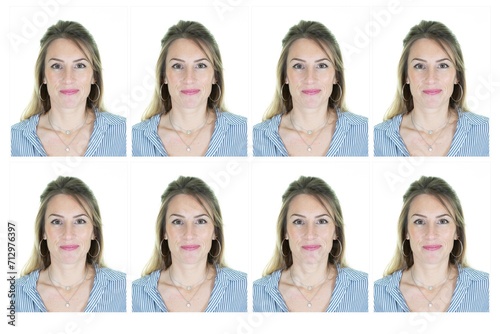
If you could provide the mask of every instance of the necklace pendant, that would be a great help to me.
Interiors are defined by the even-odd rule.
[[[187,302],[186,305],[188,308],[191,306],[190,302]]]
[[[433,151],[432,147],[429,146],[428,151],[431,152]]]
[[[313,306],[312,305],[311,302],[308,302],[307,304],[307,308],[308,306],[309,308]]]
[[[189,135],[193,132],[191,130],[187,130],[186,133],[188,135]]]
[[[310,135],[314,132],[312,130],[308,130],[307,133],[309,135]]]
[[[71,287],[69,286],[65,286],[65,290],[68,291],[69,291]]]
[[[65,149],[66,152],[69,152],[70,150],[69,146],[68,148],[67,146]]]
[[[432,308],[433,304],[430,302],[429,301],[428,307],[431,308]]]
[[[70,135],[71,133],[71,131],[70,130],[66,130],[65,133],[66,135]]]
[[[186,151],[190,152],[191,150],[190,146],[187,146],[186,149]]]
[[[187,286],[186,289],[187,290],[189,291],[193,288],[191,286]]]
[[[310,291],[312,290],[312,286],[307,286],[307,290]]]
[[[67,309],[68,308],[70,307],[70,303],[68,302],[67,301],[65,305]]]
[[[311,146],[308,146],[307,149],[308,152],[311,152],[312,150]]]
[[[427,290],[428,289],[430,291],[434,290],[433,289],[433,286],[428,286]]]
[[[433,130],[428,130],[428,134],[431,135],[433,134]]]

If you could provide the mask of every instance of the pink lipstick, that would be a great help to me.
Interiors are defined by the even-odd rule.
[[[309,89],[305,90],[302,90],[303,93],[307,95],[314,95],[318,94],[321,90],[319,89]]]
[[[302,246],[302,248],[308,251],[314,251],[320,248],[320,246],[318,245],[306,245]]]
[[[80,246],[76,245],[62,245],[64,246],[60,246],[60,248],[66,251],[72,251],[78,248]]]
[[[426,94],[431,95],[436,95],[442,92],[442,90],[440,89],[428,89],[430,90],[426,90],[422,91]]]
[[[61,93],[65,95],[72,95],[77,93],[79,91],[76,89],[67,89],[63,90],[60,90]]]
[[[188,251],[192,251],[196,250],[201,247],[198,245],[183,245],[185,246],[181,246],[181,249]]]
[[[439,245],[427,245],[422,247],[425,248],[423,249],[430,251],[434,251],[438,250],[443,246]]]
[[[186,95],[194,95],[200,92],[200,90],[198,89],[187,89],[185,90],[181,90],[182,93]]]

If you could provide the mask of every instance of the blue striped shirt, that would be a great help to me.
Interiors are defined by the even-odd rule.
[[[337,267],[338,275],[336,279],[335,286],[328,306],[325,312],[368,312],[368,274],[349,268],[343,268]],[[278,288],[278,286],[282,271],[278,270],[271,274],[257,280],[253,284],[253,308],[254,312],[289,312],[286,304]]]
[[[337,110],[338,117],[335,130],[331,140],[329,148],[326,154],[327,157],[338,156],[368,156],[368,119],[363,116],[357,115],[347,111],[342,112]],[[284,157],[289,156],[278,130],[281,120],[282,115],[280,114],[253,126],[253,156],[267,156]]]
[[[214,130],[205,156],[209,157],[240,156],[247,156],[247,120],[245,117],[233,114],[229,112],[222,112],[216,109],[216,120]],[[158,127],[161,115],[158,114],[137,124],[132,127],[132,156],[169,156],[158,134]]]
[[[204,312],[247,312],[247,274],[225,267],[216,267],[217,272],[213,289],[211,293],[207,307]],[[132,312],[169,312],[158,290],[158,282],[162,271],[158,270],[132,282]]]
[[[124,273],[107,268],[94,267],[96,272],[92,288],[89,297],[88,302],[83,312],[126,312],[126,275]],[[48,312],[36,288],[39,275],[39,270],[37,270],[16,280],[15,285],[15,308],[17,312]]]
[[[126,120],[124,117],[112,114],[108,112],[100,112],[96,109],[94,110],[95,116],[94,127],[84,157],[126,156]],[[14,124],[11,128],[11,155],[27,157],[39,156],[43,157],[48,156],[39,138],[36,133],[36,129],[39,121],[40,113],[21,122]]]
[[[452,139],[451,146],[447,154],[448,157],[461,156],[489,156],[489,118],[470,112],[464,112],[458,109],[458,119],[456,131]],[[410,156],[407,148],[399,132],[399,130],[402,120],[402,113],[386,121],[375,126],[374,131],[374,156]]]
[[[484,272],[469,268],[458,267],[459,273],[454,291],[447,312],[489,312],[489,274]],[[374,282],[374,312],[410,312],[409,308],[399,288],[401,277],[402,279],[402,269],[394,273]]]

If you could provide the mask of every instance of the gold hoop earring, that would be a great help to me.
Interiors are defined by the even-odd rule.
[[[91,99],[89,95],[88,99],[91,101],[95,103],[96,102],[97,102],[100,97],[101,91],[100,93],[100,88],[97,83],[93,84],[97,87],[98,95],[95,99]]]
[[[220,85],[218,83],[214,84],[217,86],[219,91],[218,98],[215,100],[211,99],[209,95],[209,100],[213,102],[214,103],[218,102],[220,99],[222,94]]]
[[[98,250],[96,254],[94,255],[93,255],[89,253],[88,254],[90,257],[94,259],[97,258],[100,252],[100,250],[101,250],[99,241],[96,239],[94,239],[92,240],[97,242],[97,244]]]
[[[167,257],[168,255],[169,254],[165,255],[162,251],[162,248],[163,242],[167,240],[168,239],[163,239],[160,244],[159,250],[161,255],[163,256],[161,257]],[[167,248],[168,246],[168,240],[167,242]]]
[[[279,251],[282,256],[283,257],[285,258],[286,257],[290,255],[291,254],[285,255],[283,252],[283,245],[284,241],[288,241],[288,239],[283,239],[281,243],[281,248],[280,246]]]
[[[458,103],[463,97],[463,88],[460,83],[455,84],[459,86],[461,91],[460,98],[456,100],[456,99],[453,98],[453,93],[450,98],[456,103]]]
[[[334,241],[337,240],[340,246],[340,250],[337,255],[333,255],[330,250],[330,255],[334,258],[336,259],[340,257],[342,253],[343,249],[342,244],[339,239],[334,239]],[[333,244],[332,246],[332,251],[333,249]]]
[[[401,246],[401,252],[403,256],[403,257],[407,257],[411,254],[405,254],[404,251],[404,246],[405,242],[409,240],[410,239],[404,239]]]
[[[401,91],[403,101],[407,102],[409,101],[411,97],[411,92],[410,94],[410,98],[406,99],[405,98],[404,89],[405,91],[405,87],[406,85],[410,86],[408,85],[410,84],[406,83],[402,86],[402,93]]]
[[[209,251],[209,253],[212,257],[213,258],[217,258],[221,253],[222,246],[221,245],[220,241],[217,239],[214,240],[217,241],[218,245],[219,253],[218,251],[217,255],[212,255]]]
[[[159,96],[161,100],[161,101],[166,102],[166,98],[165,100],[162,95],[163,87],[165,83],[162,83],[160,87]],[[168,84],[167,85],[168,87]]]
[[[38,253],[41,257],[45,257],[48,256],[50,252],[48,250],[47,253],[46,254],[42,254],[41,251],[41,247],[42,247],[41,245],[43,241],[46,241],[46,239],[41,239],[39,243],[39,246]],[[48,245],[47,248],[48,249]]]
[[[285,82],[281,87],[280,94],[281,100],[284,102],[288,101],[283,98],[283,88],[286,84]]]
[[[43,102],[47,101],[43,99],[42,98],[42,94],[41,90],[43,85],[44,85],[43,81],[42,83],[39,87],[39,92],[38,90],[39,94],[39,100]]]
[[[335,103],[339,102],[341,98],[343,93],[341,85],[337,82],[338,83],[334,84],[335,85],[333,86],[338,85],[340,91],[340,95],[339,95],[338,99],[335,100],[331,98],[331,97],[330,95],[330,99]]]
[[[461,246],[461,250],[460,254],[456,255],[455,255],[452,253],[451,253],[454,258],[460,258],[458,257],[462,256],[463,252],[463,244],[460,239],[457,239],[457,241],[459,241]]]

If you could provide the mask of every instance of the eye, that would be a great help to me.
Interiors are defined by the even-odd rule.
[[[439,65],[438,63],[438,68],[443,69],[449,68],[450,66],[449,64],[445,63],[440,63]]]
[[[415,69],[421,70],[426,68],[425,67],[423,64],[420,63],[418,63],[413,66]]]
[[[414,221],[414,224],[419,225],[423,225],[424,223],[424,221],[422,219],[418,219]]]
[[[297,69],[303,69],[305,68],[303,64],[299,63],[295,63],[297,64],[292,65],[292,68]]]
[[[182,64],[178,63],[174,63],[172,66],[173,69],[175,69],[179,70],[183,68]]]
[[[320,63],[316,66],[321,69],[325,69],[329,67],[329,65],[325,63]]]
[[[173,219],[175,220],[171,221],[171,224],[176,225],[181,225],[184,223],[179,219]]]
[[[75,63],[75,68],[79,69],[83,69],[87,68],[87,65],[83,63],[77,63],[76,65]]]
[[[202,218],[198,219],[197,219],[195,223],[201,225],[206,224],[208,223],[206,219]]]
[[[55,70],[62,69],[62,65],[58,63],[55,63],[51,65],[50,68],[55,69]]]
[[[328,224],[328,220],[326,219],[320,219],[316,222],[319,224]]]
[[[438,220],[438,224],[449,224],[449,220],[444,218]]]
[[[297,225],[304,225],[304,221],[300,219],[294,219],[296,220],[292,221],[292,224]]]
[[[208,65],[204,63],[198,63],[196,66],[196,68],[202,69],[207,68],[208,68]]]
[[[62,221],[59,219],[54,219],[50,221],[50,224],[55,225],[62,225]]]
[[[75,222],[75,224],[79,225],[84,224],[85,224],[88,222],[84,219],[80,218],[81,219],[77,219]]]

